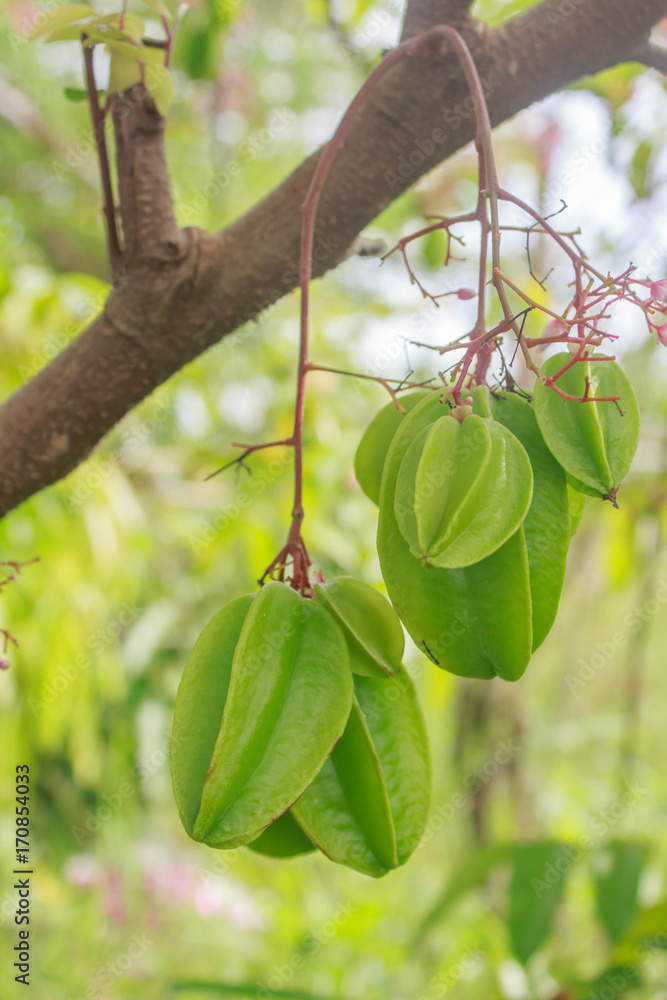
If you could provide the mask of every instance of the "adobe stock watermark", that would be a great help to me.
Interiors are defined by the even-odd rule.
[[[287,468],[291,467],[293,460],[291,448],[285,447],[279,457],[275,457],[262,468],[248,470],[247,485],[235,494],[234,499],[222,505],[205,519],[201,530],[189,536],[188,540],[194,552],[198,553],[214,541],[222,531],[242,516],[263,493],[276,482]]]
[[[638,969],[633,964],[627,964],[611,972],[606,974],[604,980],[604,984],[593,992],[589,993],[586,1000],[612,1000],[619,995],[626,992],[633,984],[637,986],[641,985],[637,982],[638,974]]]
[[[594,137],[591,141],[576,148],[569,156],[566,162],[559,171],[557,176],[548,181],[545,187],[545,197],[556,202],[562,199],[567,188],[571,186],[573,182],[582,176],[600,157],[609,144],[612,132],[608,131],[604,134]]]
[[[33,32],[44,26],[49,18],[63,6],[72,0],[41,0],[37,5],[21,5],[18,9],[18,28],[9,33],[8,39],[15,54],[21,46],[30,43]]]
[[[339,904],[331,918],[327,920],[316,930],[311,932],[302,939],[296,954],[292,955],[288,962],[278,965],[274,965],[265,983],[258,981],[256,995],[259,1000],[269,1000],[273,996],[282,991],[289,985],[297,972],[304,968],[308,961],[312,959],[326,943],[336,937],[340,930],[351,918],[358,911],[358,907],[349,902]]]
[[[78,997],[69,996],[67,1000],[101,1000],[108,995],[108,991],[116,981],[128,973],[138,958],[143,955],[156,943],[144,933],[140,935],[134,934],[126,950],[98,969],[95,974],[93,983]]]
[[[618,996],[625,993],[628,988],[638,984],[640,965],[648,971],[651,963],[655,961],[657,952],[664,953],[667,948],[667,925],[662,930],[646,938],[637,945],[634,952],[633,961],[625,964],[606,974],[602,983],[593,991],[589,993],[585,1000],[614,1000]],[[644,987],[649,985],[644,977]]]
[[[39,699],[28,697],[27,702],[35,718],[42,709],[53,704],[81,674],[90,668],[93,662],[92,655],[81,653],[71,663],[61,666],[57,671],[55,677],[42,687]],[[95,630],[87,639],[86,646],[91,654],[100,654],[117,640],[139,617],[143,609],[132,603],[123,602],[114,620],[105,626]]]
[[[385,171],[384,178],[391,192],[405,188],[405,181],[410,181],[414,175],[435,152],[437,147],[443,145],[452,133],[458,130],[465,122],[474,117],[474,101],[471,94],[463,100],[445,109],[442,116],[444,127],[435,127],[426,137],[414,139],[412,151],[400,155],[393,171]],[[484,94],[487,99],[502,83],[493,70],[488,77],[480,78]]]
[[[173,413],[173,406],[164,402],[158,397],[151,416],[145,418],[131,428],[124,436],[120,445],[105,459],[97,458],[91,468],[82,467],[74,477],[75,484],[66,495],[67,504],[76,509],[90,499],[95,491],[111,478],[116,468],[122,465],[123,456],[142,446],[151,436]]]
[[[56,179],[62,181],[69,173],[82,173],[82,167],[90,160],[97,160],[98,154],[97,141],[103,134],[108,140],[114,133],[114,125],[123,122],[135,109],[143,104],[146,98],[146,91],[150,91],[152,86],[160,83],[162,67],[145,63],[143,71],[143,82],[123,92],[122,103],[116,109],[113,116],[106,114],[101,124],[97,127],[90,125],[80,131],[78,139],[67,144],[62,151],[62,158],[53,160],[50,170]]]
[[[86,323],[90,323],[103,312],[110,292],[110,288],[104,288],[94,295],[88,295],[85,300],[75,312],[78,313],[77,318],[72,320],[61,330],[56,333],[49,333],[41,347],[33,350],[27,362],[18,365],[16,370],[24,383],[39,373],[45,366],[66,349],[81,332],[82,328]],[[118,286],[125,288],[131,282],[127,276],[121,275],[118,279]]]
[[[484,952],[475,945],[466,948],[457,961],[441,972],[432,977],[425,992],[417,1000],[429,1000],[433,997],[443,997],[447,995],[452,987],[468,976],[473,969],[477,967],[484,957]]]
[[[124,808],[128,801],[136,796],[136,786],[129,781],[120,782],[115,791],[101,794],[99,803],[94,810],[87,810],[84,815],[83,825],[74,825],[69,828],[79,847],[96,835],[107,821]],[[171,739],[167,738],[162,742],[161,746],[139,760],[135,767],[135,774],[142,782],[168,764],[171,750],[176,746],[182,745],[183,739],[172,734]]]
[[[229,186],[233,180],[240,175],[244,164],[252,161],[270,144],[277,138],[296,117],[295,113],[286,107],[272,112],[266,126],[252,133],[240,142],[237,148],[237,155],[226,162],[224,166],[212,173],[206,184],[196,190],[188,203],[179,203],[177,198],[177,213],[184,225],[191,225],[195,223],[203,210]]]
[[[597,643],[595,652],[586,660],[581,657],[579,669],[576,674],[568,673],[564,678],[571,692],[582,688],[604,668],[627,643],[631,637],[639,632],[667,606],[667,581],[661,578],[654,596],[646,600],[641,606],[637,605],[625,614],[622,623],[624,627],[616,630],[608,640]]]
[[[482,787],[494,779],[503,768],[513,761],[521,749],[521,745],[510,739],[499,743],[494,754],[486,759],[484,763],[470,771],[463,779],[463,784],[465,791],[458,790],[445,802],[440,804],[433,809],[422,838],[422,844],[432,840],[435,835],[441,832],[452,819],[469,804],[471,797],[478,793]]]
[[[530,884],[538,899],[560,882],[564,875],[568,874],[576,863],[588,852],[598,846],[599,842],[626,816],[630,808],[649,791],[636,782],[632,785],[626,785],[623,793],[611,807],[601,810],[590,819],[588,826],[592,832],[583,834],[574,845],[562,844],[559,859],[546,865],[541,878],[532,878]]]
[[[551,7],[547,9],[545,15],[547,23],[552,26],[560,25],[567,20],[570,16],[578,11],[584,4],[587,0],[563,0],[555,10]]]
[[[130,781],[122,782],[116,790],[109,793],[103,793],[100,797],[100,801],[94,810],[87,810],[84,816],[83,825],[74,824],[70,827],[70,831],[76,843],[79,847],[95,836],[102,828],[106,822],[123,809],[127,801],[135,797],[136,791]]]

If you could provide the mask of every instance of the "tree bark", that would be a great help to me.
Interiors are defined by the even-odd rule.
[[[59,356],[0,407],[0,438],[3,448],[3,475],[0,481],[0,517],[77,466],[119,419],[185,364],[259,314],[298,284],[300,210],[319,152],[312,155],[260,203],[218,235],[177,227],[173,214],[163,142],[164,124],[142,86],[116,100],[113,111],[125,253],[103,313]],[[468,95],[456,59],[425,44],[421,56],[407,60],[385,77],[354,122],[320,200],[315,236],[314,275],[319,276],[338,265],[348,254],[359,233],[396,197],[474,137],[474,124],[466,102]],[[405,20],[406,34],[429,27],[428,18],[446,19],[464,35],[485,85],[490,116],[494,126],[570,82],[628,60],[646,48],[652,27],[667,13],[667,0],[546,0],[492,32],[469,16],[466,0],[412,0]]]

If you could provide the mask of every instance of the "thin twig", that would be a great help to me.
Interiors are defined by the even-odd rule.
[[[112,272],[116,271],[122,255],[116,221],[116,214],[105,132],[105,111],[99,104],[93,62],[94,46],[83,47],[87,94],[91,115],[100,171],[104,202],[104,212],[106,223],[108,252]]]

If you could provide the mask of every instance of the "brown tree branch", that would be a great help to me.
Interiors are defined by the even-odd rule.
[[[667,74],[667,47],[650,42],[638,49],[635,55],[637,61],[664,74]]]
[[[457,27],[466,22],[469,17],[469,12],[475,0],[409,0],[406,10],[401,41],[403,41],[438,24],[447,24]]]
[[[125,252],[123,260],[125,283],[131,275],[157,263],[169,263],[182,260],[188,245],[187,233],[179,229],[175,218],[164,148],[165,119],[158,113],[143,84],[138,84],[123,95],[113,99],[112,112],[116,142],[120,212],[125,242]]]
[[[74,469],[121,417],[189,361],[255,316],[298,285],[300,210],[319,153],[314,154],[257,206],[218,235],[175,227],[163,146],[163,123],[142,87],[114,105],[121,215],[127,250],[122,268],[103,314],[64,352],[0,407],[0,438],[3,446],[0,515]],[[393,200],[437,164],[469,142],[474,136],[474,116],[468,112],[467,91],[454,57],[425,46],[424,53],[388,74],[358,114],[325,188],[318,208],[313,273],[320,276],[344,260],[357,234]],[[485,83],[491,123],[495,126],[529,105],[578,78],[626,61],[645,43],[654,24],[665,14],[665,0],[588,0],[571,11],[559,0],[546,0],[491,33],[469,18],[461,30]]]

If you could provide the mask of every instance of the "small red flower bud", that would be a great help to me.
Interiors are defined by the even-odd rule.
[[[567,333],[567,326],[558,319],[552,319],[547,325],[544,334],[545,337],[554,337]]]

